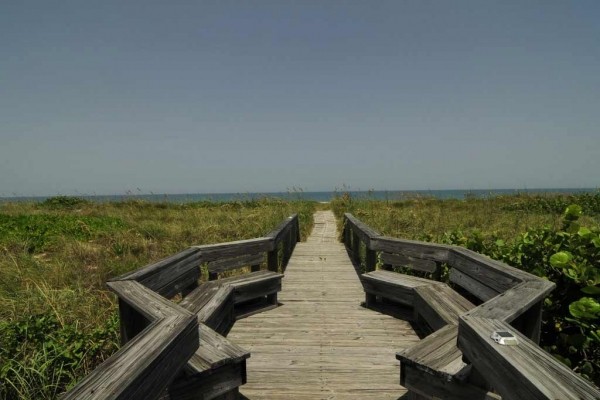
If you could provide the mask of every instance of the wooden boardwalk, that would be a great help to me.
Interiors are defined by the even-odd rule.
[[[360,307],[364,297],[363,289],[344,247],[337,239],[338,234],[334,217],[330,210],[315,213],[315,226],[306,243],[298,243],[285,272],[282,291],[279,296],[281,307],[237,321],[227,338],[252,352],[247,364],[248,382],[241,389],[241,393],[249,399],[398,399],[407,392],[399,384],[399,363],[395,357],[395,353],[419,341],[409,323]]]

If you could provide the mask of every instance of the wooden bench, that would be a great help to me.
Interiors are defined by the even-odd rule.
[[[204,283],[200,285],[184,298],[179,305],[197,315],[198,321],[224,336],[228,334],[235,321],[234,306],[233,287],[218,284],[218,281]]]
[[[463,362],[462,353],[457,346],[458,325],[459,317],[476,306],[444,283],[384,270],[379,270],[360,275],[366,295],[366,306],[374,309],[378,297],[396,302],[403,306],[411,307],[413,320],[426,330],[433,333],[413,346],[395,355],[401,363],[401,370],[400,374],[401,384],[413,392],[427,398],[427,393],[435,392],[443,399],[497,399],[498,397],[472,383],[471,367]]]
[[[376,270],[359,276],[366,295],[365,305],[369,307],[376,302],[378,296],[379,297],[393,301],[409,307],[414,307],[415,295],[415,289],[424,286],[440,286],[445,284],[439,282],[389,271],[381,270]]]
[[[478,378],[473,376],[471,366],[464,363],[462,359],[462,353],[457,346],[458,328],[456,324],[449,324],[440,329],[423,339],[413,346],[401,352],[397,353],[396,357],[400,362],[400,384],[419,396],[419,399],[430,399],[432,394],[437,398],[453,400],[468,399],[497,400],[501,397],[479,386]]]
[[[235,312],[235,318],[239,319],[247,317],[256,313],[265,311],[278,307],[277,294],[282,288],[281,281],[284,275],[270,271],[258,271],[242,275],[221,279],[215,282],[221,285],[228,286],[233,289],[233,297]]]
[[[414,299],[414,313],[415,321],[424,321],[431,331],[436,331],[447,325],[458,325],[458,317],[471,309],[475,308],[475,305],[444,283],[436,285],[424,285],[414,288],[416,295]]]
[[[236,320],[277,306],[277,292],[281,290],[281,280],[283,275],[268,271],[256,271],[248,274],[202,283],[185,297],[178,305],[197,315],[200,326],[200,346],[187,364],[183,373],[177,378],[164,395],[163,399],[216,399],[235,398],[238,388],[246,382],[246,360],[251,354],[225,338]]]
[[[200,343],[198,349],[188,362],[183,371],[174,381],[162,396],[161,400],[174,399],[180,400],[191,399],[237,399],[238,387],[246,383],[246,359],[250,357],[250,353],[230,341],[205,325],[201,323],[199,327]]]

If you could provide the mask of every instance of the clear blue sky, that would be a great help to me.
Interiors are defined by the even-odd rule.
[[[469,189],[600,186],[600,1],[424,1],[115,1],[47,1],[3,0],[0,6],[0,196],[70,194],[124,194],[127,190],[160,193],[282,191],[295,186],[309,191],[330,190],[345,185],[355,189]]]

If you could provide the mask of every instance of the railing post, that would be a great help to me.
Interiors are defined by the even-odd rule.
[[[294,231],[293,226],[291,226],[287,235],[288,235],[288,257],[286,261],[286,265],[287,267],[287,263],[291,257],[296,241],[296,235]]]
[[[300,242],[301,240],[300,230],[299,219],[297,215],[295,218],[295,220],[294,227],[296,235],[296,242]]]
[[[368,245],[366,245],[366,257],[365,261],[366,267],[366,272],[370,272],[375,270],[377,261],[376,252],[373,250],[369,249]]]
[[[128,342],[148,326],[148,321],[143,316],[127,303],[119,298],[119,309],[120,327],[121,345],[124,345]]]
[[[355,262],[360,264],[360,240],[358,234],[353,229],[352,231],[352,244],[353,258]]]
[[[440,262],[435,262],[436,266],[436,268],[434,272],[432,274],[432,279],[439,281],[441,280],[442,268],[442,263]]]
[[[267,269],[270,271],[274,272],[278,272],[278,246],[277,242],[274,242],[274,246],[275,248],[267,253]]]
[[[348,220],[349,219],[345,218],[344,225],[344,242],[347,248],[351,250],[352,249],[352,245],[351,240],[352,240],[351,231]]]
[[[532,306],[518,318],[518,322],[516,321],[512,324],[522,333],[538,345],[540,340],[541,331],[542,309],[542,300]]]

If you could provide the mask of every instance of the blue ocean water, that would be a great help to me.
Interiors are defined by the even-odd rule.
[[[178,194],[140,194],[79,196],[96,202],[112,202],[128,200],[142,200],[152,202],[186,203],[190,202],[207,201],[220,202],[257,200],[263,198],[277,198],[287,200],[309,200],[323,202],[327,202],[343,193],[339,191],[307,192],[301,191],[287,192],[243,193],[200,193]],[[506,189],[472,190],[455,189],[449,190],[425,190],[403,191],[348,191],[353,198],[384,200],[403,200],[418,197],[430,197],[440,199],[484,198],[505,195],[555,193],[566,194],[592,192],[598,192],[598,188],[546,188],[542,189]],[[6,197],[0,198],[0,202],[21,201],[42,201],[51,196],[41,196],[39,197]]]

